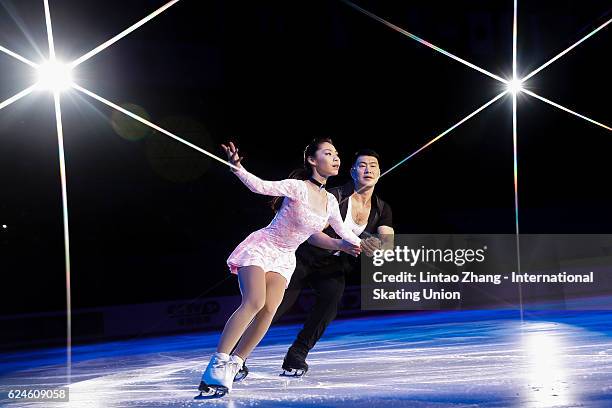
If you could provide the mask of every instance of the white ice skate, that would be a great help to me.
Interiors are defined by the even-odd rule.
[[[225,353],[214,353],[206,369],[203,374],[199,387],[200,395],[195,398],[200,399],[219,398],[230,392],[232,388],[234,378],[244,363],[240,357],[234,355],[230,356]]]

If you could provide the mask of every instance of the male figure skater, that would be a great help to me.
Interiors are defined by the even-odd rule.
[[[279,318],[294,304],[303,288],[308,285],[312,287],[316,295],[315,303],[298,335],[284,358],[282,368],[291,375],[302,375],[309,369],[306,360],[307,354],[321,337],[327,327],[334,319],[345,288],[345,274],[354,268],[348,256],[357,254],[328,226],[323,232],[312,235],[296,252],[297,266],[283,300],[276,313],[275,320]],[[372,149],[362,149],[355,153],[350,173],[353,180],[341,187],[330,189],[340,203],[340,212],[346,226],[362,238],[362,252],[371,257],[374,250],[391,245],[393,236],[392,215],[391,207],[373,192],[380,176],[380,156]]]

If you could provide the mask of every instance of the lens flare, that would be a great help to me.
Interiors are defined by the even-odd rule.
[[[64,91],[70,88],[73,82],[72,79],[71,70],[69,66],[56,60],[57,61],[48,61],[42,64],[38,68],[38,77],[37,88],[41,90],[46,90],[56,92]]]
[[[510,80],[507,85],[507,89],[512,95],[516,95],[522,91],[523,91],[523,81],[519,79],[513,78],[515,79]]]

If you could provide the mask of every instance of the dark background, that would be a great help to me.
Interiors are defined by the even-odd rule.
[[[138,105],[154,122],[219,155],[219,144],[233,139],[246,156],[244,167],[266,179],[281,179],[301,163],[302,149],[312,137],[332,136],[343,160],[341,175],[330,184],[346,181],[352,153],[361,146],[380,151],[383,169],[390,167],[500,92],[501,84],[404,36],[337,1],[273,1],[185,0],[77,68],[74,75],[79,84],[116,103]],[[223,165],[152,131],[135,141],[124,137],[144,130],[102,104],[74,91],[62,96],[71,235],[73,309],[239,293],[234,277],[229,278],[225,261],[232,249],[250,232],[267,224],[273,215],[265,197],[253,195]],[[65,306],[62,215],[56,132],[51,94],[38,92],[0,111],[0,223],[8,226],[0,231],[1,315],[62,310]],[[379,194],[393,206],[396,233],[514,233],[511,98],[504,98],[379,181]],[[518,122],[520,228],[523,233],[612,233],[610,174],[611,133],[525,95],[519,95]],[[362,1],[358,4],[431,42],[502,77],[511,77],[512,45],[512,1]],[[610,124],[611,27],[606,28],[533,78],[527,85],[533,91],[603,123]],[[526,75],[611,17],[609,2],[592,0],[570,1],[522,1],[519,5],[519,74]],[[114,1],[52,0],[51,7],[58,56],[70,62],[162,5],[163,1],[144,0]],[[47,54],[42,1],[37,0],[0,1],[0,44],[38,62]],[[34,71],[10,57],[0,53],[0,102],[33,83]]]

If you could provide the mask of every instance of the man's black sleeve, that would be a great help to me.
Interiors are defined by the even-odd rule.
[[[379,222],[377,227],[382,226],[387,226],[391,228],[393,228],[392,216],[392,212],[391,208],[389,204],[385,203],[383,209]]]

